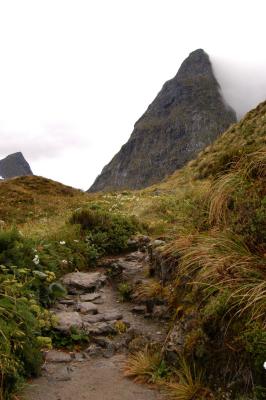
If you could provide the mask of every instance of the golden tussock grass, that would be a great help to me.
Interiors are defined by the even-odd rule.
[[[152,279],[148,281],[140,284],[141,285],[138,285],[134,293],[134,299],[138,301],[160,298],[164,297],[166,293],[165,293],[167,289],[163,287],[161,283],[154,279]]]
[[[176,260],[177,264],[177,274],[180,276],[190,276],[191,281],[191,285],[195,284],[204,288],[212,287],[218,290],[230,289],[231,294],[229,299],[232,304],[236,316],[245,313],[249,314],[251,319],[256,320],[261,320],[265,323],[266,304],[265,263],[265,258],[251,252],[247,246],[240,237],[229,232],[222,233],[217,231],[213,231],[211,236],[208,234],[200,234],[188,237],[180,238],[167,246],[164,250],[166,258]]]
[[[165,384],[165,390],[167,394],[169,399],[178,400],[210,400],[214,398],[211,392],[203,383],[203,377],[201,371],[196,371],[195,366],[191,367],[184,358],[180,357],[179,366],[175,372],[176,376],[176,382],[170,382]]]
[[[162,359],[160,353],[152,351],[146,347],[145,349],[137,352],[129,356],[125,365],[124,372],[125,376],[132,378],[136,381],[146,383],[152,383],[154,380],[154,375],[156,371],[159,367],[161,363]]]

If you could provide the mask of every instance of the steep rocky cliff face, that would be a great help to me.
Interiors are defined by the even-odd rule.
[[[145,187],[159,181],[177,169],[183,166],[197,155],[197,153],[212,142],[236,120],[236,114],[225,102],[221,95],[219,85],[214,75],[208,55],[201,48],[190,54],[188,58],[184,61],[175,77],[164,84],[162,89],[143,115],[136,123],[132,134],[127,142],[103,170],[89,190],[94,191],[124,189],[137,189]]]
[[[33,175],[33,174],[30,167],[28,163],[21,152],[17,152],[7,156],[7,157],[1,160],[0,161],[0,176],[4,179],[11,178],[19,176],[22,176]]]

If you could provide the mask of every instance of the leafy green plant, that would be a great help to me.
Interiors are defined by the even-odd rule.
[[[79,350],[85,347],[90,341],[89,335],[85,332],[86,331],[80,330],[72,329],[70,333],[68,334],[63,334],[59,331],[53,330],[49,333],[52,339],[53,346],[56,348],[65,348],[69,350]]]
[[[253,323],[247,324],[246,328],[242,334],[241,332],[240,339],[243,344],[245,351],[248,353],[250,361],[253,374],[252,374],[254,385],[257,386],[257,393],[259,391],[265,395],[266,391],[265,382],[265,377],[266,373],[263,367],[266,359],[266,334],[265,330],[262,330],[260,325],[255,322],[251,322]],[[258,396],[258,399],[263,399],[263,397]],[[260,386],[260,390],[258,389]]]
[[[7,399],[12,392],[17,389],[25,377],[33,376],[39,374],[42,358],[40,350],[40,344],[37,338],[41,332],[41,327],[38,320],[38,317],[25,298],[11,296],[1,290],[0,297],[0,364],[1,368],[0,379],[0,398]],[[2,285],[6,285],[7,281],[2,281]]]
[[[8,230],[0,231],[0,264],[8,266],[15,265],[21,267],[33,265],[32,260],[34,256],[33,247],[33,241],[24,237],[19,233],[17,229],[13,228],[14,229]]]
[[[159,382],[163,380],[167,380],[171,375],[172,373],[171,369],[167,365],[165,361],[165,360],[162,359],[157,369],[154,371],[152,379],[153,382]]]
[[[130,301],[131,299],[132,294],[133,290],[131,285],[127,282],[123,282],[119,284],[118,283],[117,291],[118,289],[119,296],[122,301]]]
[[[65,288],[61,284],[57,282],[54,282],[50,284],[48,288],[48,294],[50,303],[54,302],[56,300],[65,296],[66,296],[67,292]]]

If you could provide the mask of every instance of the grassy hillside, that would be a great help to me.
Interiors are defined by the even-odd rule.
[[[184,168],[158,184],[141,191],[88,194],[41,177],[23,177],[0,182],[0,219],[5,222],[0,224],[0,336],[0,399],[8,399],[25,377],[37,374],[41,363],[40,350],[45,345],[50,345],[51,319],[44,307],[52,303],[61,290],[56,283],[61,274],[74,269],[92,268],[102,255],[117,253],[126,249],[127,239],[138,231],[147,230],[151,236],[165,239],[166,245],[157,249],[153,260],[167,272],[163,282],[156,276],[152,287],[136,288],[154,299],[160,292],[168,305],[171,317],[168,340],[159,353],[159,358],[144,351],[141,355],[134,355],[128,366],[127,373],[133,375],[139,362],[145,365],[143,376],[149,376],[154,359],[158,360],[155,373],[174,399],[265,399],[265,371],[262,364],[266,361],[266,247],[265,243],[266,229],[266,101],[249,113]]]
[[[186,388],[176,385],[172,387],[173,398],[258,399],[264,399],[266,395],[265,388],[266,374],[263,364],[266,359],[266,207],[266,101],[247,114],[243,120],[233,126],[214,143],[203,151],[199,157],[161,183],[142,191],[107,194],[98,198],[97,204],[106,209],[114,209],[120,212],[133,213],[148,224],[151,235],[166,239],[167,244],[156,253],[156,263],[169,273],[160,293],[164,293],[172,315],[172,327],[169,333],[169,346],[177,358],[181,356],[180,369],[194,365],[197,372],[202,371],[204,383],[210,387],[214,397],[200,397],[203,389],[199,388],[197,396],[189,397],[190,386],[187,372]],[[138,370],[135,363],[145,361],[147,367],[153,358],[145,352],[140,356],[133,355],[131,369]],[[152,297],[158,293],[158,284],[153,287],[141,289]],[[188,397],[178,397],[184,388]],[[198,375],[194,374],[195,383]]]
[[[143,202],[141,214],[155,229],[166,237],[167,243],[157,252],[156,262],[169,272],[164,286],[168,289],[166,299],[172,312],[172,327],[169,334],[171,351],[183,360],[179,367],[184,370],[184,365],[194,365],[197,372],[202,371],[204,377],[202,381],[211,388],[214,398],[247,399],[264,399],[266,395],[266,372],[262,365],[266,359],[266,167],[266,103],[262,103],[241,121],[226,132],[212,145],[203,151],[198,158],[160,184],[146,190],[142,195],[149,198],[147,205]],[[195,397],[189,397],[189,392],[192,388],[187,377],[186,386],[187,397],[180,397],[183,388],[180,383],[172,386],[173,398],[200,398],[201,387]],[[193,374],[196,382],[197,374]]]
[[[1,219],[8,223],[22,224],[28,221],[32,221],[53,216],[65,209],[70,209],[83,202],[84,194],[80,191],[51,180],[42,177],[34,176],[24,176],[2,181],[0,183],[0,200],[1,204],[0,215]]]

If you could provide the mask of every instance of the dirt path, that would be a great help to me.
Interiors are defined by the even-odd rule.
[[[90,361],[83,362],[79,364],[72,363],[71,368],[70,379],[65,381],[56,380],[58,376],[62,375],[61,367],[57,365],[53,374],[50,378],[46,377],[42,377],[34,381],[32,386],[26,391],[26,399],[37,400],[130,400],[160,400],[164,398],[157,391],[153,390],[146,386],[137,384],[130,380],[123,377],[122,367],[125,356],[119,354],[107,359],[101,357]]]
[[[160,321],[149,318],[145,315],[139,315],[132,311],[134,304],[130,303],[121,303],[112,281],[107,279],[104,286],[99,286],[97,282],[103,280],[103,269],[99,269],[98,276],[94,275],[95,287],[91,286],[86,288],[81,287],[81,282],[77,283],[74,274],[67,278],[69,294],[66,299],[56,305],[55,312],[62,318],[61,326],[64,331],[69,324],[69,319],[73,316],[77,324],[82,320],[82,326],[92,334],[92,342],[84,352],[72,353],[53,351],[48,352],[41,377],[32,380],[23,394],[23,399],[28,400],[139,400],[161,400],[166,399],[157,390],[144,385],[138,384],[124,377],[123,372],[123,367],[128,349],[134,341],[162,342],[166,334],[165,323]],[[135,252],[115,260],[113,266],[122,268],[123,272],[119,279],[133,282],[143,280],[146,266],[144,254],[139,252]],[[111,333],[117,320],[122,321],[129,327],[125,334],[115,335]],[[87,314],[80,310],[85,307],[89,309],[88,302],[81,300],[86,299],[84,295],[90,298],[91,309],[96,306],[97,310],[93,310]],[[83,286],[89,283],[87,275],[78,276],[83,279]]]

